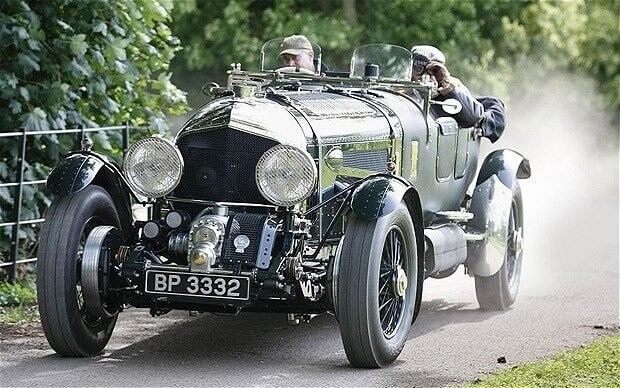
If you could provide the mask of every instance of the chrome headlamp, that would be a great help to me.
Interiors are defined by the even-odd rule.
[[[263,197],[275,205],[284,206],[292,206],[299,203],[309,197],[313,191],[317,180],[317,169],[311,156],[305,151],[292,146],[284,145],[277,145],[265,152],[258,161],[256,168],[256,183]]]
[[[151,137],[141,140],[132,145],[127,152],[124,162],[123,172],[131,188],[140,194],[149,198],[156,198],[164,196],[173,190],[180,182],[183,170],[183,160],[180,152],[176,146],[169,140],[157,137]]]

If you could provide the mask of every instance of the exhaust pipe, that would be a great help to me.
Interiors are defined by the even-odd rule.
[[[458,226],[454,224],[446,224],[438,226],[426,228],[424,232],[425,236],[425,277],[433,277],[438,275],[444,271],[454,269],[459,265],[465,262],[467,255],[467,244],[465,232]]]

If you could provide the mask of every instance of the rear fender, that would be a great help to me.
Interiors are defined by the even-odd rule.
[[[512,190],[517,179],[528,179],[531,175],[531,168],[528,159],[515,151],[507,149],[501,149],[493,152],[486,157],[481,167],[476,184],[478,186],[486,181],[494,175],[496,175],[500,182]]]
[[[497,150],[487,156],[481,168],[472,197],[470,211],[474,216],[467,226],[468,232],[485,237],[479,240],[472,240],[468,242],[468,256],[465,264],[471,274],[479,276],[491,276],[498,272],[503,264],[507,248],[507,238],[509,217],[513,194],[518,179],[530,178],[531,170],[528,160],[517,152],[510,150]]]
[[[47,180],[47,187],[54,194],[62,197],[74,194],[93,184],[104,188],[110,195],[113,200],[120,217],[123,232],[131,233],[133,221],[130,197],[132,193],[124,180],[122,175],[116,166],[109,162],[103,157],[90,152],[80,151],[69,155],[54,167]]]

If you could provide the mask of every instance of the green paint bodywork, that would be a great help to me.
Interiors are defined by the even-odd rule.
[[[392,178],[384,176],[379,176],[368,179],[354,191],[351,206],[356,215],[364,219],[369,220],[375,219],[392,212],[399,204],[408,188],[408,186]]]
[[[47,188],[57,196],[64,197],[72,195],[92,184],[102,187],[109,193],[119,214],[122,229],[128,237],[132,229],[133,219],[131,208],[131,197],[132,193],[123,179],[122,175],[116,166],[107,161],[106,157],[87,151],[79,151],[68,156],[56,165],[47,179]]]
[[[493,152],[486,157],[481,167],[477,180],[476,185],[483,183],[493,175],[497,175],[499,180],[508,188],[512,189],[517,179],[525,179],[530,177],[531,171],[528,159],[524,158],[522,155],[515,151],[507,149],[501,149]]]
[[[79,192],[90,184],[94,179],[101,168],[106,163],[102,160],[92,155],[87,154],[77,153],[69,156],[56,165],[47,180],[47,187],[53,193],[59,196],[65,196]]]

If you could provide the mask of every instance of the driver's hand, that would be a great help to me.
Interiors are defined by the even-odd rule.
[[[431,61],[426,68],[426,72],[434,77],[437,82],[438,86],[437,91],[440,95],[446,95],[453,91],[456,86],[452,79],[448,70],[444,64],[435,61]]]
[[[441,84],[445,80],[449,79],[450,75],[448,70],[445,65],[439,62],[435,61],[430,61],[426,68],[426,72],[436,78],[437,84]]]

